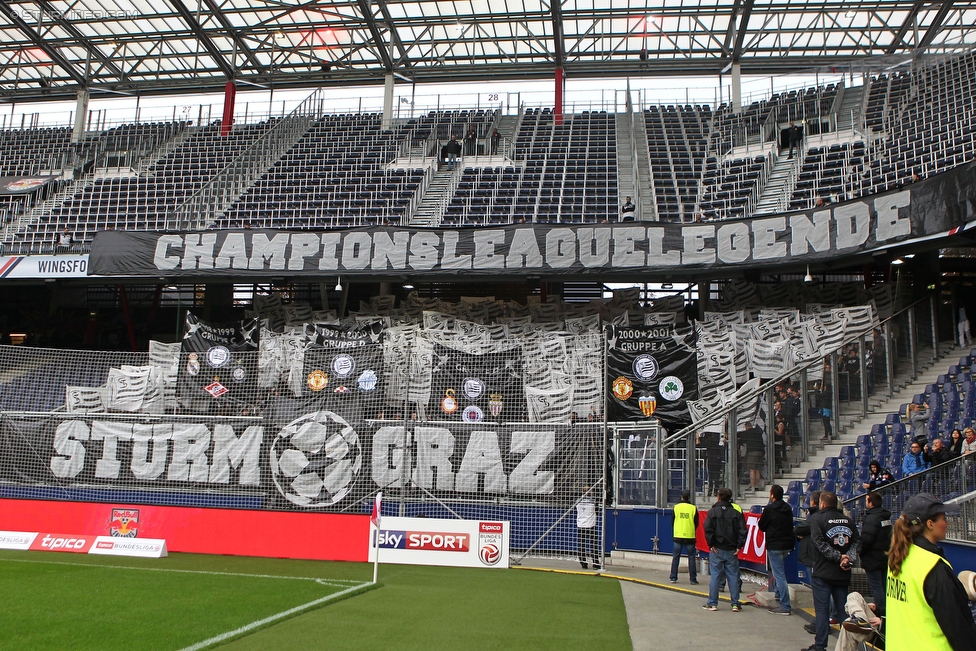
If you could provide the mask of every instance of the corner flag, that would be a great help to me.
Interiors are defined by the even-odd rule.
[[[376,496],[370,518],[371,524],[375,529],[375,537],[373,543],[375,545],[373,583],[377,583],[379,548],[380,527],[381,515],[382,491],[379,491]]]

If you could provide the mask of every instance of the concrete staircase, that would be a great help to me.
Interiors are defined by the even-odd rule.
[[[892,398],[888,399],[881,395],[884,390],[883,384],[876,387],[876,395],[869,397],[867,416],[861,417],[859,402],[841,407],[839,436],[827,443],[820,445],[808,455],[808,459],[772,481],[768,481],[766,486],[755,492],[746,492],[738,501],[745,511],[754,505],[764,505],[768,503],[768,484],[777,483],[786,489],[791,481],[803,481],[808,470],[821,468],[825,458],[839,456],[842,446],[855,445],[859,435],[870,434],[872,425],[884,421],[885,415],[897,412],[902,404],[910,402],[916,393],[924,393],[926,385],[935,383],[939,375],[944,374],[950,364],[946,361],[965,354],[969,350],[960,348],[954,343],[940,344],[940,354],[937,360],[920,358],[917,378],[899,384],[897,377]]]
[[[633,197],[637,195],[633,171],[634,165],[634,139],[630,124],[629,116],[625,113],[616,113],[615,118],[616,152],[617,156],[617,178],[618,194],[622,205],[627,196]],[[636,214],[635,219],[641,219],[640,214]]]
[[[435,173],[424,194],[423,198],[411,217],[410,226],[436,226],[441,222],[443,215],[463,172],[463,165],[460,161],[455,170],[450,170],[445,167]]]
[[[788,209],[789,201],[796,183],[798,168],[797,163],[799,159],[789,159],[788,155],[780,154],[775,162],[758,201],[754,214],[759,215],[784,212]]]
[[[649,150],[643,112],[635,114],[633,138],[636,146],[638,178],[636,182],[640,189],[638,207],[638,219],[657,221],[656,199],[651,180]]]
[[[838,111],[836,129],[838,132],[847,131],[856,131],[861,123],[861,112],[864,96],[864,85],[845,88],[844,94],[841,105]]]

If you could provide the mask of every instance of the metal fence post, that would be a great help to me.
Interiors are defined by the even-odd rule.
[[[916,325],[915,318],[915,309],[912,305],[908,310],[907,314],[908,322],[908,335],[909,355],[911,363],[911,374],[910,379],[913,380],[918,376],[917,363]]]
[[[868,382],[867,373],[868,369],[866,361],[866,357],[868,353],[867,342],[867,337],[863,337],[858,343],[859,349],[860,388],[861,398],[861,414],[862,418],[866,416],[868,411]]]
[[[692,432],[688,432],[686,444],[687,451],[686,468],[686,487],[690,492],[693,498],[696,494],[697,476],[696,439],[696,434]]]
[[[808,457],[807,445],[810,439],[810,420],[809,415],[811,406],[809,398],[808,379],[808,374],[805,368],[800,374],[801,417],[801,430],[800,435],[801,457],[801,461],[806,461]],[[795,447],[798,442],[792,442]]]
[[[893,366],[894,356],[892,350],[892,338],[890,322],[886,322],[883,327],[883,331],[885,346],[886,377],[887,389],[886,397],[889,399],[893,396],[894,388],[894,371]]]
[[[935,295],[930,295],[929,299],[931,319],[932,339],[932,359],[937,361],[938,355],[938,327],[936,303]]]
[[[840,436],[840,405],[838,355],[836,351],[831,353],[831,363],[830,368],[832,400],[832,410],[833,428],[831,439],[836,438]]]
[[[667,497],[666,484],[667,470],[663,444],[660,427],[658,428],[655,435],[655,457],[656,471],[654,483],[655,497],[656,506],[660,508],[666,508],[667,504]]]
[[[767,475],[770,484],[775,483],[776,468],[775,463],[775,436],[774,432],[775,428],[774,393],[774,389],[771,385],[764,393],[766,417],[765,421],[766,457]],[[785,438],[783,444],[785,457]]]
[[[737,409],[733,409],[728,415],[726,426],[727,435],[726,440],[728,459],[728,467],[729,471],[726,479],[734,499],[738,498],[739,494],[739,482],[737,430]]]

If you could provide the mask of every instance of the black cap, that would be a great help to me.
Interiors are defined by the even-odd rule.
[[[920,523],[935,518],[939,513],[950,514],[954,514],[960,512],[960,506],[955,504],[949,505],[942,502],[934,495],[930,493],[919,493],[908,499],[903,509],[903,513],[908,519],[912,525],[916,525]]]

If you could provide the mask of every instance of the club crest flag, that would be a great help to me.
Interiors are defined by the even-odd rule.
[[[379,530],[380,525],[382,496],[382,491],[379,491],[376,495],[371,515],[371,524]]]
[[[607,384],[609,391],[607,418],[611,421],[628,421],[645,422],[651,418],[659,419],[668,430],[683,427],[691,423],[687,402],[699,398],[696,330],[688,324],[661,324],[647,326],[608,326]]]

